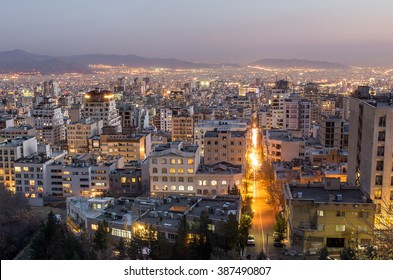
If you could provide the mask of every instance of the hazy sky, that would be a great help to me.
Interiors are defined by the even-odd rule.
[[[244,63],[263,58],[295,58],[325,60],[357,65],[393,64],[393,0],[104,0],[1,0],[0,31],[0,51],[15,49],[21,49],[39,54],[60,55],[67,55],[93,53],[116,54],[133,54],[150,57],[171,57],[195,61],[212,62],[232,61]]]

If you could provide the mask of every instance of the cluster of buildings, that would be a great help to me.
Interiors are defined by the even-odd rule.
[[[318,83],[307,83],[292,85],[282,79],[270,85],[262,83],[259,79],[252,83],[233,82],[228,79],[205,81],[169,82],[167,86],[160,82],[154,83],[148,78],[129,80],[120,78],[106,86],[112,90],[92,89],[63,91],[56,82],[50,81],[34,87],[34,93],[16,92],[7,95],[0,122],[0,186],[27,196],[33,205],[42,205],[46,197],[66,197],[70,225],[76,232],[82,226],[90,230],[96,229],[98,221],[110,220],[113,225],[112,234],[119,237],[130,237],[132,227],[154,225],[163,229],[168,238],[172,239],[178,218],[184,214],[190,219],[203,209],[217,217],[216,230],[229,213],[239,215],[240,200],[226,197],[234,187],[244,192],[245,178],[249,167],[248,158],[251,142],[251,130],[258,127],[263,141],[260,148],[266,160],[272,164],[276,181],[282,183],[286,201],[283,207],[288,220],[289,238],[305,250],[313,250],[324,245],[331,247],[341,247],[355,238],[358,245],[372,243],[374,231],[385,217],[393,224],[390,210],[393,206],[393,159],[391,127],[393,120],[393,100],[389,94],[376,93],[371,88],[362,86],[352,94],[331,94]]]

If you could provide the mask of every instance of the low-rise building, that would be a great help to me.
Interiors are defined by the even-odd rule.
[[[244,169],[242,165],[235,165],[230,163],[224,162],[220,162],[215,164],[208,164],[200,165],[195,176],[195,186],[197,195],[223,195],[228,194],[228,190],[232,189],[235,185],[240,191],[242,188],[242,180],[244,173]]]
[[[144,189],[142,186],[142,172],[140,168],[129,168],[127,169],[115,169],[110,175],[110,186],[109,190],[116,196],[136,196],[145,194],[148,190]]]
[[[297,247],[303,252],[315,253],[321,248],[325,246],[332,251],[339,250],[346,246],[356,247],[358,245],[367,245],[372,243],[373,239],[374,223],[374,219],[376,208],[375,204],[369,199],[363,193],[359,188],[351,187],[340,183],[339,179],[327,178],[321,183],[303,184],[287,184],[283,185],[285,198],[285,212],[287,216],[289,239],[292,247]]]
[[[10,140],[19,137],[31,137],[36,135],[36,131],[32,126],[28,125],[20,125],[18,126],[11,126],[4,128],[0,130],[0,138],[5,138]]]
[[[271,130],[266,132],[264,136],[265,149],[267,157],[270,162],[285,161],[291,161],[295,159],[305,159],[305,144],[306,142],[304,138],[297,137],[293,137],[288,131],[284,130]]]

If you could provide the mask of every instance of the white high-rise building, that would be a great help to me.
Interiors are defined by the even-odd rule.
[[[103,126],[111,126],[116,127],[117,132],[122,132],[121,122],[121,118],[118,110],[116,107],[116,105],[114,93],[108,90],[104,90],[96,89],[85,94],[85,103],[84,114],[83,114],[85,118],[90,117],[94,121],[103,120]]]
[[[33,110],[31,116],[32,120],[30,121],[34,126],[36,130],[36,137],[38,142],[44,144],[50,144],[55,145],[60,142],[65,140],[65,129],[63,116],[62,109],[56,105],[54,101],[50,98],[44,98],[42,102]]]

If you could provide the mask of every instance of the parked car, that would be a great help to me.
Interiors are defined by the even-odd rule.
[[[283,247],[284,245],[284,243],[280,241],[274,241],[274,245],[273,243],[274,247]]]
[[[250,246],[255,246],[255,239],[253,235],[249,235],[247,238],[247,240],[246,244]]]

